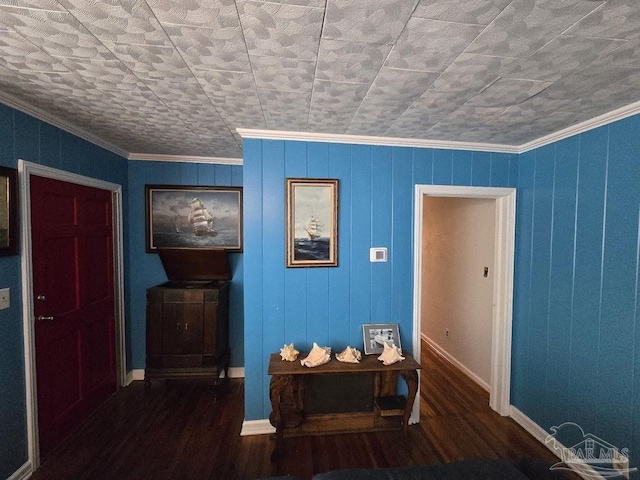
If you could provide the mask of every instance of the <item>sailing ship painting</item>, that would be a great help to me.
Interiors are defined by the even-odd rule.
[[[188,248],[224,248],[230,250],[242,250],[242,190],[238,187],[189,187],[147,186],[147,252],[153,252],[159,247]]]
[[[192,228],[194,235],[199,236],[205,235],[212,236],[216,236],[217,232],[214,228],[214,219],[209,212],[203,202],[196,197],[194,197],[190,204],[190,210],[188,216],[188,220]]]
[[[337,180],[287,179],[287,267],[299,266],[303,267],[312,266],[337,266]]]

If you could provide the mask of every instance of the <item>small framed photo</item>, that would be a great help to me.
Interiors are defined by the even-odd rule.
[[[338,265],[337,237],[338,205],[338,179],[309,179],[287,178],[286,183],[286,267],[334,267]]]
[[[399,327],[397,323],[393,323],[389,324],[363,324],[364,354],[379,354],[383,352],[385,343],[401,348],[401,343],[399,333]]]
[[[11,168],[0,166],[0,256],[17,255],[19,250],[18,243],[18,205],[17,182],[17,170]]]
[[[242,187],[220,187],[161,185],[145,185],[146,207],[146,252],[157,253],[158,247],[192,249],[223,249],[231,251],[242,251]]]

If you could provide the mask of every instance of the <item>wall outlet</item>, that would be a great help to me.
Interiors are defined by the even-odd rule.
[[[10,289],[8,288],[3,288],[5,289],[0,289],[0,310],[7,309],[10,307]]]
[[[449,329],[445,329],[445,336],[448,340],[449,339],[450,335]]]

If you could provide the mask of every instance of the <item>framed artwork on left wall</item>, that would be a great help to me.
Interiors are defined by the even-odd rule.
[[[0,256],[4,256],[17,255],[19,251],[18,216],[17,169],[0,166]]]
[[[223,249],[231,251],[242,251],[242,187],[232,187],[182,186],[173,185],[145,185],[146,205],[146,251],[156,253],[159,247],[194,249]]]

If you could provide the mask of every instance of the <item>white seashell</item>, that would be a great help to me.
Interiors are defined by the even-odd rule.
[[[385,366],[393,364],[399,361],[405,360],[402,356],[402,352],[400,348],[393,345],[389,345],[386,341],[384,344],[384,350],[382,354],[378,358],[378,360],[382,361]]]
[[[314,367],[325,364],[330,360],[331,348],[329,347],[319,347],[314,341],[313,348],[305,359],[301,360],[301,365],[309,367]]]
[[[296,360],[299,353],[294,347],[293,343],[289,344],[291,345],[287,345],[285,344],[280,350],[280,355],[282,359],[287,361],[292,362]]]
[[[350,363],[358,363],[361,359],[361,352],[358,350],[348,345],[345,350],[341,352],[336,354],[336,359],[341,362]]]

